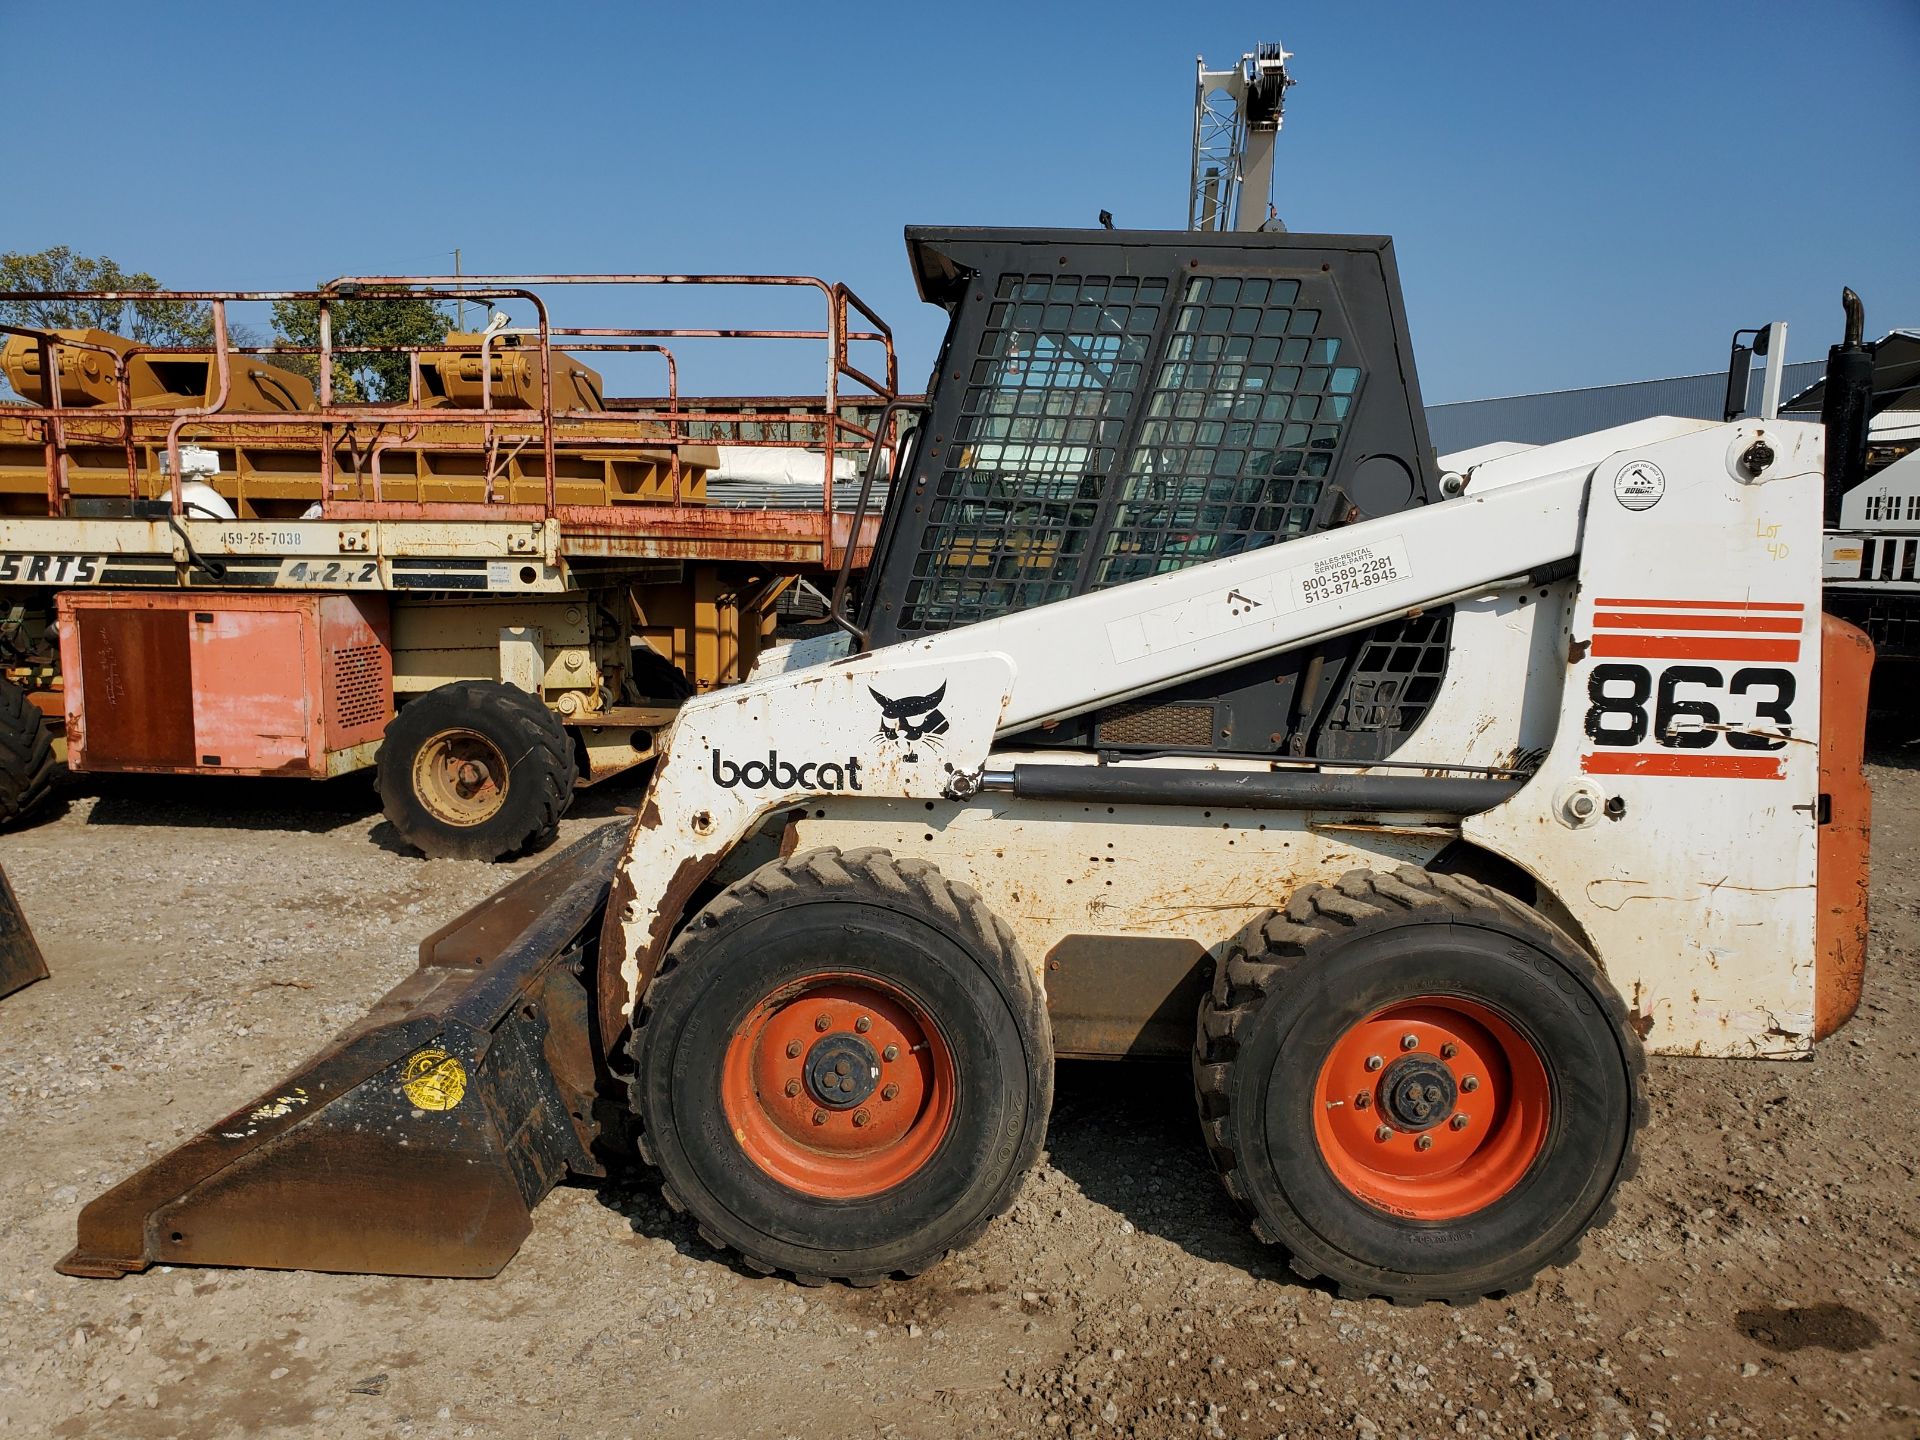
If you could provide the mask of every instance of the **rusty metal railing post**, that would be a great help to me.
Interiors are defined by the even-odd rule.
[[[545,476],[546,517],[551,520],[557,515],[557,484],[552,381],[550,324],[545,304],[534,297],[539,332],[543,461]]]
[[[829,323],[829,359],[827,367],[825,399],[825,424],[823,429],[822,558],[824,567],[836,569],[833,496],[839,416],[838,411],[838,379],[845,360],[845,307],[837,285],[827,291]]]
[[[833,355],[833,382],[829,388],[826,423],[830,447],[843,422],[837,409],[838,379],[842,374],[882,398],[889,408],[883,412],[883,421],[868,438],[877,442],[893,403],[897,400],[898,372],[890,328],[842,282],[836,282],[831,290],[838,338]],[[876,329],[860,332],[862,339],[877,339],[883,346],[885,358],[885,383],[878,383],[850,360],[851,330],[850,312],[856,309]],[[824,507],[829,536],[824,558],[832,562],[833,511],[831,501],[833,477],[830,457],[824,488]],[[858,513],[847,528],[847,557],[857,543]],[[855,434],[863,433],[857,424],[846,422]]]
[[[493,419],[491,345],[496,336],[491,327],[483,327],[478,348],[481,387],[482,435],[484,450],[483,502],[490,505],[496,498],[494,486],[495,468],[498,459],[497,434]],[[508,481],[509,503],[512,498],[512,483],[510,475]]]
[[[668,460],[674,480],[674,507],[680,507],[684,498],[680,473],[680,445],[685,435],[685,422],[680,417],[680,363],[674,359],[674,352],[664,346],[652,346],[666,356],[666,443],[668,447]]]
[[[328,413],[333,405],[331,303],[324,294],[318,301],[317,319],[318,323],[317,391],[321,410]],[[332,423],[323,420],[320,426],[321,450],[319,459],[320,469],[321,510],[323,517],[331,507],[333,499],[334,444]]]
[[[116,394],[121,412],[122,437],[127,476],[130,511],[139,499],[138,468],[136,456],[135,434],[131,403],[130,362],[128,356],[119,354],[116,358]]]
[[[683,502],[683,478],[680,448],[683,432],[683,424],[679,417],[677,362],[671,350],[664,346],[643,346],[639,348],[656,351],[664,357],[668,376],[668,439],[670,450],[670,474],[672,503],[678,508]]]
[[[48,514],[50,518],[61,518],[64,514],[62,495],[65,485],[64,441],[60,418],[61,403],[58,372],[53,340],[43,333],[37,338],[36,345],[45,392],[51,412],[46,418],[42,431],[44,460],[47,473],[47,494]]]

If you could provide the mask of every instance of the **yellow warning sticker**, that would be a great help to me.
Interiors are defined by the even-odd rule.
[[[402,1084],[407,1097],[418,1109],[436,1111],[451,1110],[461,1102],[466,1091],[467,1075],[462,1063],[438,1047],[428,1047],[417,1052],[406,1061]]]

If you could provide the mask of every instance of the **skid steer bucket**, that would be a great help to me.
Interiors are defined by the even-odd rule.
[[[47,967],[23,912],[4,872],[0,868],[0,999],[48,975]]]
[[[596,1066],[581,971],[595,948],[605,899],[626,826],[604,826],[423,941],[419,968],[292,1075],[84,1207],[76,1247],[56,1268],[70,1276],[117,1277],[157,1262],[420,1276],[485,1277],[499,1273],[531,1230],[531,1210],[567,1173],[604,1174],[593,1155]]]

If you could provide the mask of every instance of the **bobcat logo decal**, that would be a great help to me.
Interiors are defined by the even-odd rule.
[[[919,755],[916,747],[923,742],[930,748],[939,748],[939,737],[949,730],[951,724],[939,708],[947,688],[945,683],[928,695],[890,698],[869,686],[869,691],[882,710],[877,736],[881,741],[904,745],[903,761],[917,763]]]

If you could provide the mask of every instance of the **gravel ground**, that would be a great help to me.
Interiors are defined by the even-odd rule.
[[[1919,1140],[1899,1117],[1919,1056],[1920,770],[1877,765],[1876,927],[1862,1014],[1809,1064],[1655,1059],[1645,1163],[1612,1224],[1527,1294],[1459,1310],[1348,1302],[1295,1282],[1230,1213],[1199,1145],[1184,1068],[1067,1066],[1061,1075],[1047,1162],[980,1245],[910,1285],[810,1290],[740,1272],[707,1250],[641,1179],[556,1190],[517,1260],[496,1281],[442,1281],[160,1268],[112,1283],[55,1275],[84,1201],[267,1085],[409,971],[417,937],[502,884],[511,869],[414,859],[397,851],[364,783],[109,781],[73,790],[62,812],[0,844],[55,976],[0,1005],[0,1432],[51,1436],[900,1435],[1228,1436],[1375,1435],[1920,1435]],[[569,840],[633,801],[631,789],[598,795],[564,827]]]

